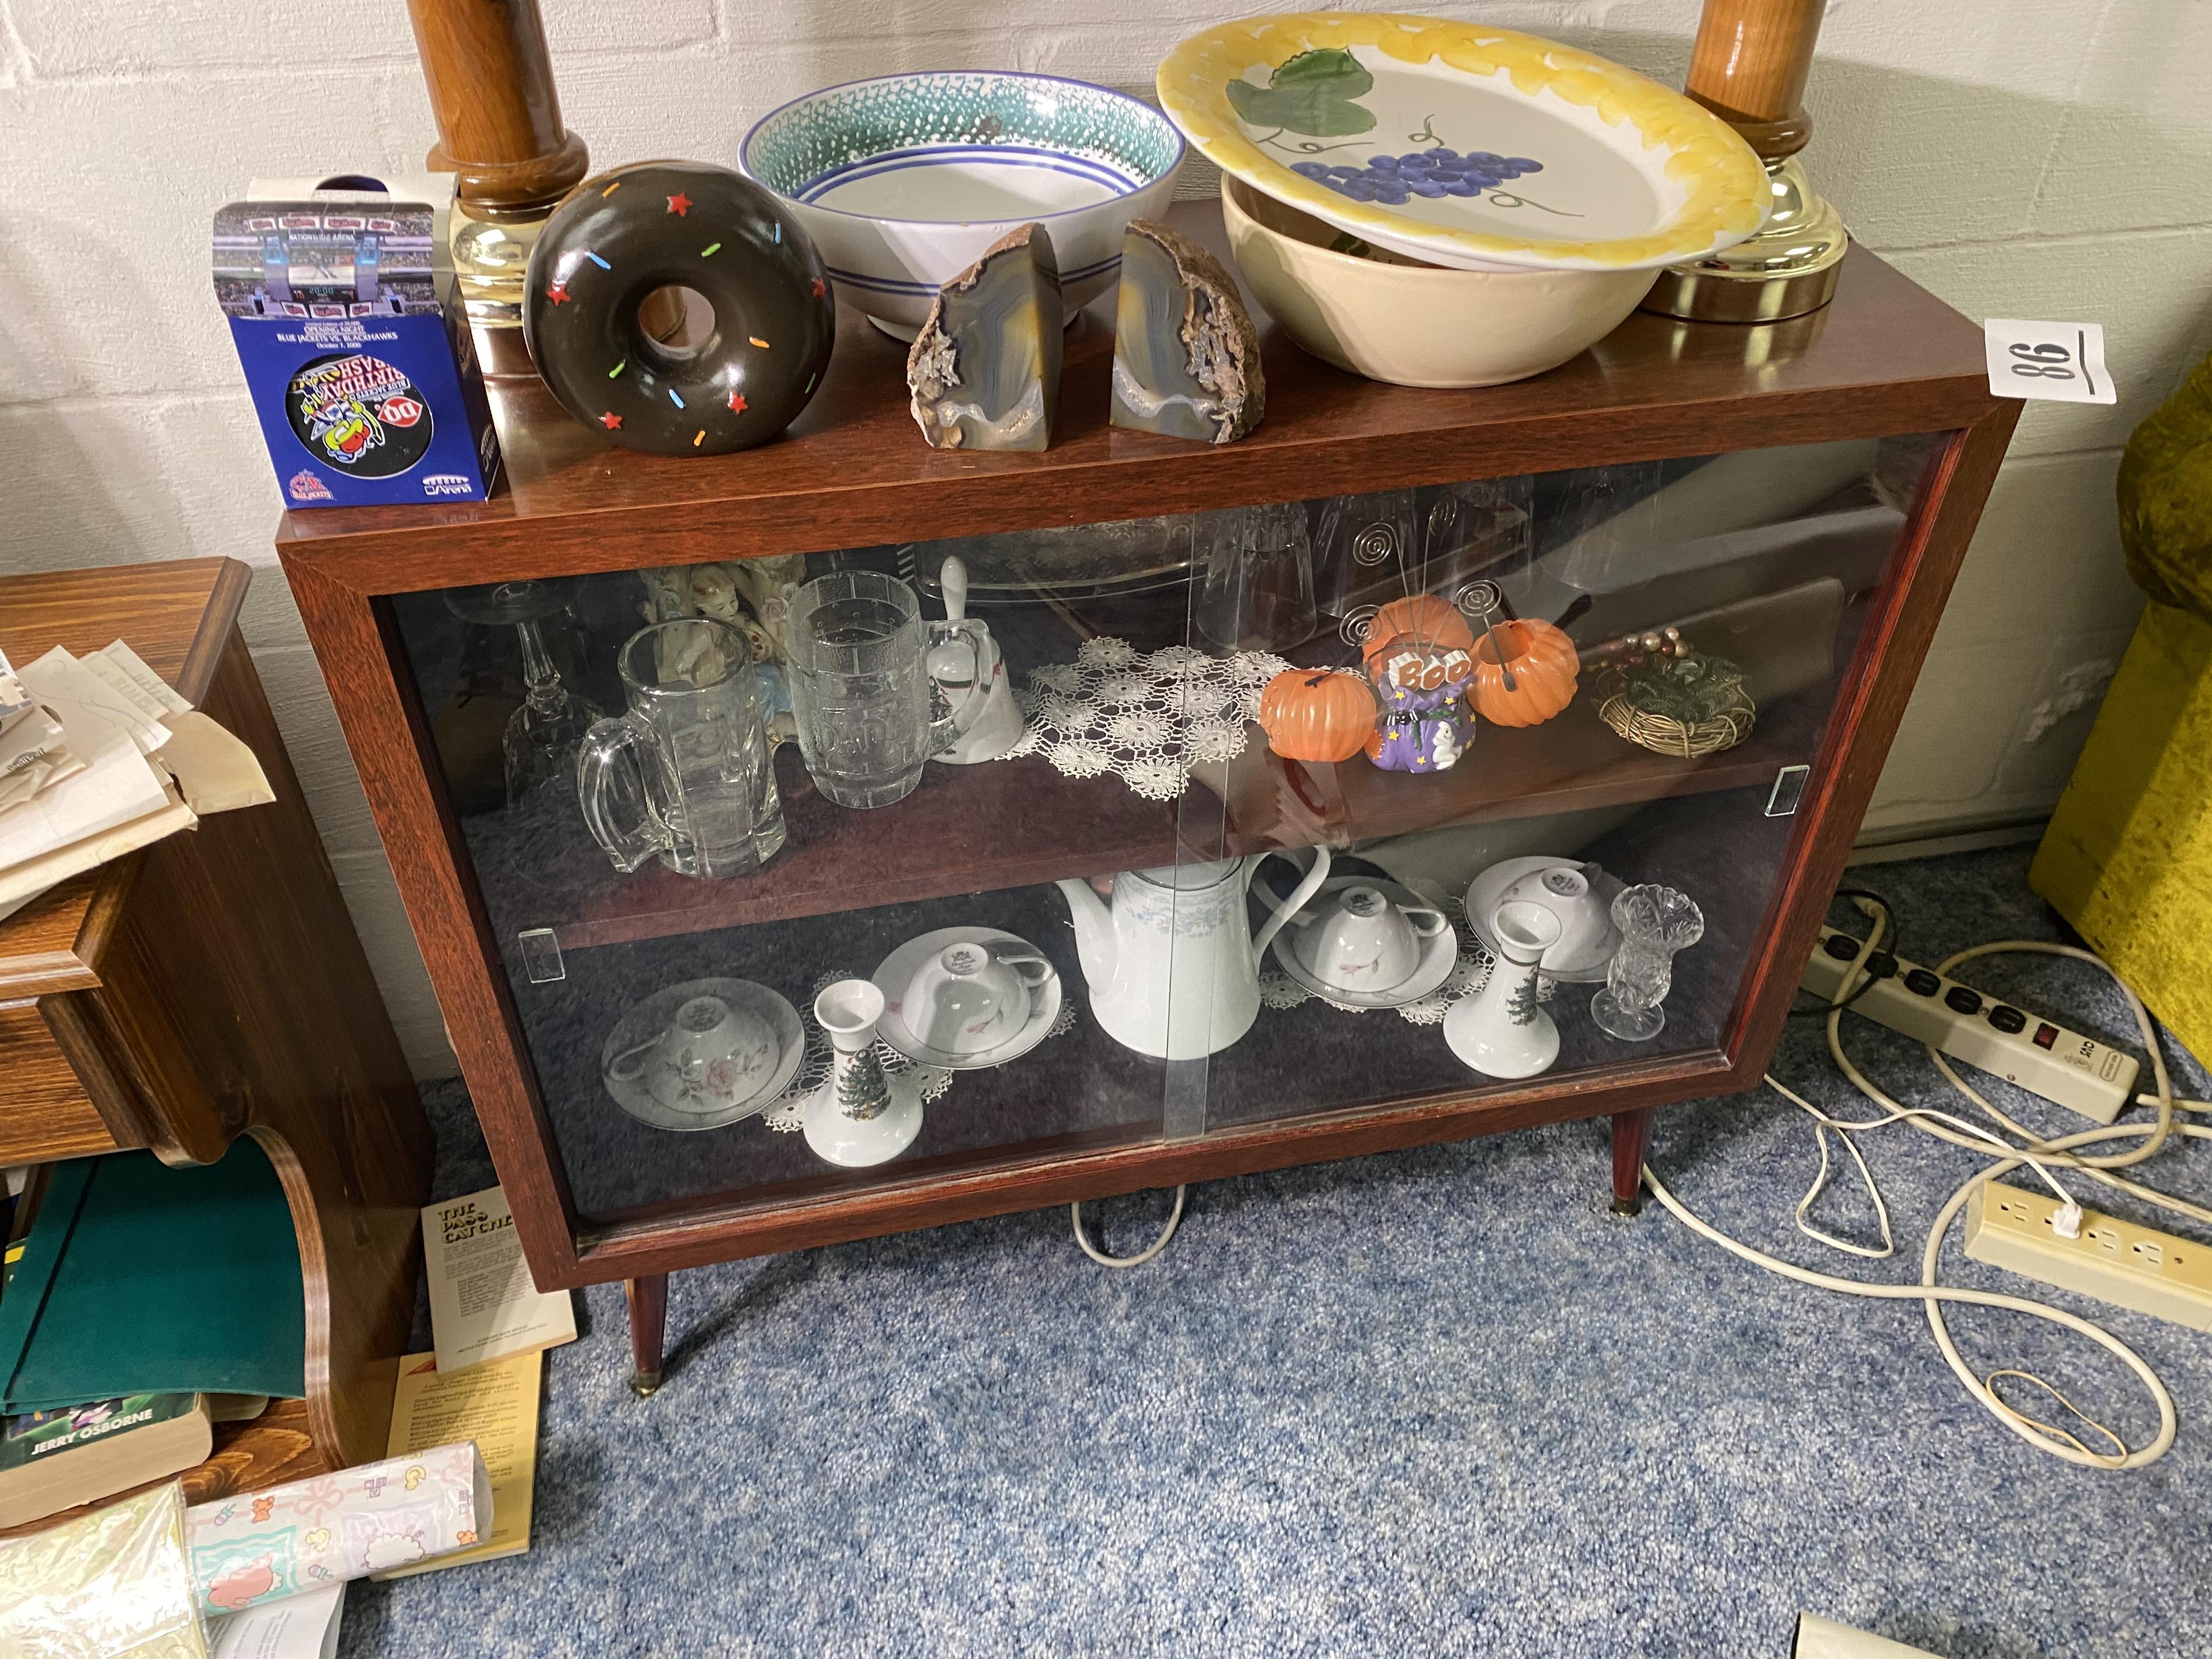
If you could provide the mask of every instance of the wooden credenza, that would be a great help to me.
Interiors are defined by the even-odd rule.
[[[172,1164],[215,1162],[240,1133],[256,1138],[280,1174],[297,1231],[307,1301],[306,1401],[276,1403],[256,1423],[218,1427],[215,1457],[185,1478],[191,1502],[384,1455],[398,1358],[410,1336],[420,1261],[419,1206],[427,1200],[434,1148],[426,1117],[235,620],[252,573],[240,562],[216,559],[0,578],[0,647],[19,665],[59,645],[82,655],[121,636],[171,685],[252,747],[277,796],[273,803],[223,814],[54,890],[0,923],[0,1165],[146,1148]]]

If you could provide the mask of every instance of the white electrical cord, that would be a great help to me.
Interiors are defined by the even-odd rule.
[[[1938,1348],[1971,1395],[2008,1428],[2036,1448],[2083,1467],[2114,1469],[2141,1468],[2164,1455],[2173,1441],[2178,1423],[2171,1395],[2146,1361],[2094,1322],[2030,1298],[1940,1286],[1936,1277],[1942,1238],[1978,1186],[2021,1168],[2032,1166],[2065,1206],[2055,1221],[2063,1237],[2078,1237],[2081,1211],[2045,1165],[2072,1169],[2191,1218],[2212,1224],[2212,1212],[2111,1174],[2154,1155],[2172,1135],[2212,1139],[2212,1129],[2173,1122],[2174,1109],[2212,1110],[2205,1103],[2176,1101],[2148,1011],[2115,970],[2087,950],[2038,941],[2003,941],[1978,946],[1948,957],[1936,970],[1947,975],[1960,963],[1998,952],[2030,951],[2066,956],[2091,963],[2109,974],[2130,1003],[2157,1088],[2138,1100],[2158,1109],[2154,1123],[2117,1124],[2044,1140],[2008,1116],[1963,1081],[1932,1044],[1927,1050],[1947,1081],[2025,1144],[2018,1146],[1954,1115],[1903,1106],[1868,1080],[1843,1051],[1840,1038],[1842,1006],[1855,991],[1854,978],[1881,939],[1886,916],[1859,902],[1876,927],[1833,997],[1826,1019],[1828,1047],[1848,1080],[1886,1114],[1864,1122],[1838,1119],[1817,1109],[1769,1074],[1765,1082],[1814,1118],[1820,1170],[1796,1211],[1800,1231],[1833,1248],[1869,1258],[1891,1255],[1894,1249],[1886,1204],[1851,1135],[1902,1121],[1953,1144],[2001,1159],[1966,1181],[1943,1206],[1929,1228],[1918,1285],[1875,1284],[1820,1273],[1770,1256],[1725,1236],[1695,1215],[1644,1166],[1642,1177],[1664,1207],[1699,1236],[1780,1276],[1841,1293],[1879,1298],[1922,1300]],[[2133,1450],[2037,1376],[2008,1368],[1981,1377],[1968,1366],[1952,1340],[1941,1308],[1947,1302],[2012,1309],[2076,1330],[2112,1352],[2142,1381],[2159,1410],[2160,1431],[2149,1445]],[[1879,1249],[1837,1238],[1810,1224],[1808,1211],[1827,1184],[1831,1166],[1826,1137],[1832,1128],[1853,1158],[1875,1206],[1883,1243]],[[2020,1378],[2044,1389],[2118,1449],[2112,1455],[2094,1450],[2069,1431],[2029,1418],[1998,1396],[1993,1385],[1999,1377]],[[2075,1149],[2127,1138],[2142,1143],[2125,1152],[2093,1157]]]
[[[1171,1215],[1152,1243],[1139,1254],[1127,1257],[1113,1257],[1100,1252],[1085,1234],[1080,1213],[1081,1202],[1071,1203],[1071,1220],[1075,1239],[1086,1255],[1103,1267],[1121,1269],[1142,1266],[1158,1256],[1174,1237],[1184,1211],[1187,1187],[1180,1184],[1176,1189]]]

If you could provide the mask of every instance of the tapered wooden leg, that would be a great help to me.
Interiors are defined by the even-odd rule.
[[[650,1396],[661,1386],[668,1285],[668,1276],[664,1273],[626,1280],[624,1287],[629,1317],[634,1368],[630,1388],[641,1399]]]
[[[1643,1205],[1641,1171],[1649,1149],[1654,1109],[1645,1108],[1614,1115],[1611,1120],[1613,1194],[1612,1209],[1615,1214],[1631,1218],[1639,1213]]]

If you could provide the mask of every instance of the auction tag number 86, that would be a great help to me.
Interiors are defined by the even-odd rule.
[[[1990,319],[1984,324],[1986,358],[1991,392],[1996,396],[2112,404],[2117,394],[2105,367],[2101,325],[2096,324]]]

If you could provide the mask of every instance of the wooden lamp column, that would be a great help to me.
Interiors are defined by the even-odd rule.
[[[1796,156],[1810,137],[1812,125],[1802,102],[1826,0],[1705,0],[1685,88],[1686,94],[1729,123],[1765,161],[1772,195],[1767,224],[1759,234],[1717,255],[1663,271],[1644,304],[1644,309],[1693,319],[1748,323],[1771,321],[1814,311],[1831,301],[1849,236],[1832,206],[1812,191]]]
[[[409,9],[439,136],[426,161],[430,170],[457,173],[459,202],[451,234],[456,270],[484,367],[489,374],[530,372],[520,324],[526,268],[538,231],[555,204],[586,175],[589,157],[584,142],[563,125],[538,0],[409,0]]]

